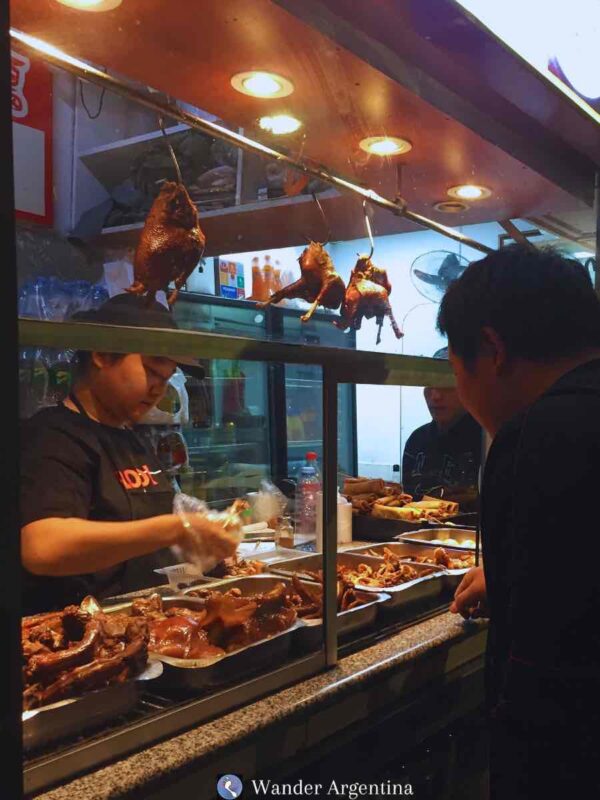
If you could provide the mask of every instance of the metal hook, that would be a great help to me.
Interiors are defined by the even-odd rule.
[[[159,116],[158,119],[159,126],[162,133],[165,138],[165,142],[169,151],[175,170],[178,182],[181,186],[183,183],[182,177],[179,165],[174,151],[164,127],[164,121],[162,116]]]
[[[319,209],[325,228],[327,232],[327,238],[325,242],[322,242],[323,246],[327,245],[330,241],[332,237],[331,230],[328,223],[325,213],[320,201],[317,196],[316,192],[312,192],[312,196]]]
[[[374,252],[374,241],[370,221],[367,211],[366,200],[363,200],[363,209],[366,229],[370,244],[371,249],[368,257],[369,261],[372,257]]]

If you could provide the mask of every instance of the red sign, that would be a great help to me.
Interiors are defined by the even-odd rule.
[[[52,174],[52,75],[43,64],[15,51],[11,51],[11,71],[14,175],[15,181],[15,210],[18,217],[51,225],[53,221]]]

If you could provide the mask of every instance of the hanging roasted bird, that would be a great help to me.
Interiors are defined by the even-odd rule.
[[[200,227],[197,209],[191,200],[183,183],[165,181],[148,214],[136,250],[134,260],[134,282],[127,291],[135,294],[146,295],[149,306],[154,300],[156,293],[161,290],[168,291],[169,283],[174,282],[175,286],[168,298],[169,306],[174,303],[181,288],[200,260],[205,246],[205,236]]]
[[[400,338],[404,335],[398,326],[393,314],[389,300],[392,288],[388,278],[386,270],[375,266],[369,256],[359,256],[351,275],[349,283],[346,289],[341,311],[341,319],[333,321],[335,325],[342,330],[350,329],[355,330],[360,330],[363,317],[370,319],[375,317],[378,327],[376,345],[381,342],[381,331],[385,317],[388,316],[396,338]]]
[[[309,321],[319,305],[336,311],[340,306],[344,297],[345,286],[343,280],[336,271],[330,256],[321,243],[311,241],[303,251],[298,260],[301,272],[300,279],[276,292],[264,303],[259,305],[264,306],[280,302],[285,299],[302,299],[312,304],[310,308],[300,319],[304,322]]]

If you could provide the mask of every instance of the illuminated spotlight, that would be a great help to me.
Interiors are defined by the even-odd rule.
[[[237,91],[250,96],[271,99],[284,97],[290,95],[294,90],[294,86],[291,81],[279,75],[273,73],[260,71],[239,72],[231,78],[231,84]]]
[[[481,185],[465,184],[451,187],[447,190],[447,194],[451,197],[463,200],[478,200],[487,198],[491,196],[491,190]]]
[[[280,115],[262,117],[259,121],[260,128],[275,135],[281,135],[293,133],[301,127],[302,123],[297,119],[289,115],[282,114]]]
[[[111,10],[121,5],[122,0],[56,0],[61,4],[78,10],[94,12],[101,12]]]
[[[360,141],[360,146],[365,152],[383,157],[395,156],[409,152],[412,148],[412,144],[407,140],[401,138],[389,136],[376,136],[366,138]]]
[[[456,200],[452,201],[444,201],[438,202],[433,205],[433,208],[440,212],[447,213],[460,213],[468,210],[468,206],[466,203]]]

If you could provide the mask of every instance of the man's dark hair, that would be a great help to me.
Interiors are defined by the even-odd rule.
[[[471,264],[460,277],[450,285],[442,301],[438,315],[438,330],[447,337],[452,350],[467,363],[475,359],[480,349],[482,328],[490,327],[502,338],[509,356],[538,361],[571,356],[591,348],[600,347],[600,301],[594,290],[588,273],[580,263],[565,257],[552,248],[533,249],[513,244]]]

